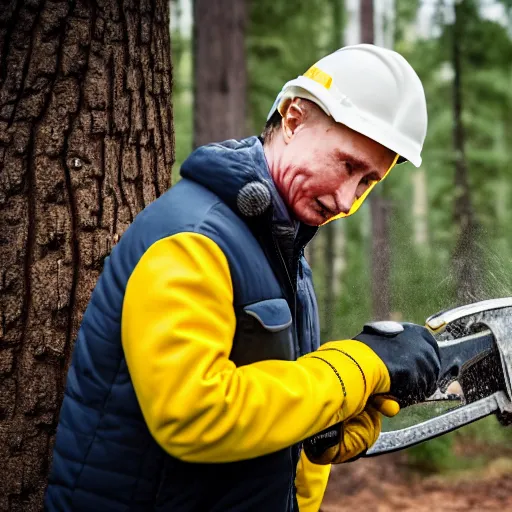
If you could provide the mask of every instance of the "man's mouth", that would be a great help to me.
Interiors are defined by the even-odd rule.
[[[319,213],[325,218],[329,218],[335,215],[336,213],[334,212],[324,204],[324,203],[317,199],[315,199],[316,202],[321,209]]]

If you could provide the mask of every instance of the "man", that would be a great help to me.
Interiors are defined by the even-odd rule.
[[[303,76],[285,85],[271,111],[262,137],[205,146],[196,150],[181,167],[182,180],[139,215],[112,251],[92,296],[76,342],[58,428],[46,504],[47,510],[99,511],[315,511],[320,507],[330,465],[357,457],[375,441],[380,430],[380,414],[396,415],[398,403],[405,405],[432,392],[440,369],[435,341],[422,326],[404,325],[402,333],[390,335],[368,325],[355,340],[333,341],[319,347],[319,326],[310,270],[303,256],[303,248],[323,223],[355,212],[375,183],[383,179],[399,159],[418,165],[426,128],[426,106],[421,81],[399,54],[369,45],[346,47],[321,60]],[[308,461],[300,447],[314,435],[333,426],[340,439]]]

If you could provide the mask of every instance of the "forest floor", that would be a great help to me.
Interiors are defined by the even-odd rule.
[[[438,511],[512,511],[512,457],[497,457],[484,466],[477,469],[456,472],[433,476],[422,476],[404,465],[401,459],[394,454],[377,458],[360,460],[350,464],[333,466],[329,483],[320,512],[363,511],[374,512],[409,511],[425,512]]]

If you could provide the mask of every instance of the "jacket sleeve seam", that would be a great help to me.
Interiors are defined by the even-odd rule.
[[[333,365],[328,361],[316,355],[310,355],[306,357],[317,359],[322,361],[328,365],[333,371],[338,379],[341,385],[343,393],[344,399],[347,396],[346,389],[344,382],[334,365]]]
[[[351,356],[351,355],[344,351],[340,349],[332,347],[327,348],[321,349],[323,351],[335,351],[341,353],[347,357],[356,365],[360,372],[362,376],[364,387],[364,394],[366,397],[367,387],[367,383],[365,375],[361,367],[354,357]]]

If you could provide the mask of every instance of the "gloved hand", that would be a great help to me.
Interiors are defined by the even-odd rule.
[[[440,369],[440,357],[438,344],[430,332],[425,327],[411,323],[383,322],[364,325],[363,331],[354,338],[364,343],[372,349],[386,365],[390,378],[390,385],[389,394],[396,398],[402,407],[423,401],[435,391]]]
[[[345,399],[336,424],[304,441],[304,447],[306,454],[311,461],[320,464],[341,462],[353,459],[366,451],[376,440],[380,432],[380,417],[379,412],[388,416],[393,416],[398,413],[399,407],[394,397],[404,406],[423,400],[434,391],[440,369],[439,352],[437,342],[426,328],[412,324],[399,324],[395,322],[366,324],[362,332],[352,340],[325,343],[319,350],[303,357],[313,357],[324,360],[335,373],[342,384]],[[359,382],[354,367],[359,369]]]
[[[367,406],[359,415],[328,428],[304,441],[303,448],[308,459],[315,464],[336,464],[355,460],[365,453],[376,441],[381,431],[381,413],[372,406]]]
[[[390,391],[390,380],[389,373],[385,364],[371,348],[362,342],[354,340],[345,340],[341,341],[334,341],[323,344],[319,349],[299,358],[305,362],[311,359],[319,360],[323,362],[320,369],[327,373],[332,375],[332,385],[336,386],[341,397],[340,408],[333,419],[332,424],[344,421],[361,413],[365,407],[370,396],[378,394],[383,396]],[[330,388],[326,390],[326,394],[331,395],[335,399],[336,388]],[[383,403],[378,403],[377,409],[386,408]],[[395,404],[394,411],[399,408]],[[338,384],[334,384],[336,380]]]
[[[317,464],[326,464],[344,462],[358,456],[372,445],[379,435],[381,426],[381,413],[391,417],[399,412],[398,404],[386,396],[390,388],[389,373],[384,363],[370,347],[358,341],[352,340],[326,342],[318,350],[302,357],[319,359],[325,362],[326,371],[332,372],[339,382],[343,398],[342,405],[333,425],[321,432],[304,440],[303,446],[306,454],[310,461]]]

